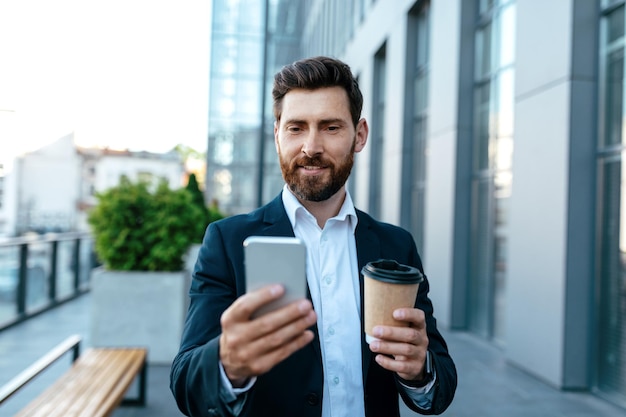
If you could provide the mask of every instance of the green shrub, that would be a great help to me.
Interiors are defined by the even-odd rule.
[[[106,269],[115,270],[160,271],[177,271],[183,268],[183,257],[191,244],[195,242],[199,223],[206,223],[206,215],[193,202],[192,194],[184,188],[174,190],[170,189],[166,181],[162,180],[153,192],[148,182],[132,182],[126,177],[122,177],[118,185],[96,195],[99,204],[89,212],[88,219],[94,236],[96,253]]]

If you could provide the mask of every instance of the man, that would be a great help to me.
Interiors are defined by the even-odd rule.
[[[423,269],[414,241],[408,232],[395,226],[378,222],[355,208],[345,186],[352,167],[354,154],[362,150],[367,142],[368,124],[361,116],[362,95],[349,67],[340,61],[325,56],[294,62],[276,74],[274,84],[275,144],[286,185],[280,195],[270,203],[246,215],[235,216],[210,224],[196,263],[190,294],[190,305],[180,350],[172,365],[171,388],[180,409],[189,416],[237,416],[318,417],[345,416],[390,417],[399,416],[398,393],[411,409],[422,414],[441,414],[451,402],[456,388],[456,370],[443,339],[436,327],[432,305],[427,296],[429,285],[426,279],[421,284],[414,308],[396,309],[394,318],[408,323],[408,327],[377,326],[374,330],[375,341],[367,345],[363,330],[363,278],[360,271],[367,262],[388,258]],[[246,293],[242,242],[251,235],[297,236],[307,245],[307,277],[310,299],[297,301],[253,320],[251,314],[260,307],[282,296],[285,290],[277,284]]]

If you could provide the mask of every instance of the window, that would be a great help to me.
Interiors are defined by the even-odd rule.
[[[600,58],[599,125],[597,162],[598,170],[598,196],[597,249],[598,329],[597,368],[594,385],[602,393],[613,398],[622,405],[626,404],[626,177],[622,164],[626,157],[626,145],[622,131],[624,114],[624,90],[625,8],[624,1],[613,1],[603,0],[600,27]]]
[[[369,194],[368,209],[370,214],[376,218],[380,217],[381,211],[382,172],[384,133],[386,68],[385,45],[383,45],[375,55],[374,60],[373,112],[372,121],[372,126],[370,164]]]
[[[136,175],[137,180],[141,182],[145,182],[149,184],[153,184],[155,180],[155,176],[152,172],[144,171],[138,171]]]
[[[403,159],[402,170],[403,195],[410,196],[403,200],[401,217],[402,225],[411,232],[419,250],[423,257],[424,239],[424,218],[426,174],[425,168],[426,162],[425,152],[426,148],[428,105],[429,60],[429,2],[420,2],[419,6],[409,13],[407,29],[407,85],[405,101],[406,119],[404,138],[404,146],[407,150]]]
[[[468,311],[469,328],[475,333],[498,342],[504,341],[504,322],[507,263],[506,253],[508,220],[508,204],[511,193],[513,138],[513,117],[515,6],[513,1],[504,1],[479,0],[477,23],[475,34],[473,132],[472,138],[471,223],[470,237],[471,241]]]

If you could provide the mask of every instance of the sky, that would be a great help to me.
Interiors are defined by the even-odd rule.
[[[73,132],[78,146],[108,146],[112,148],[164,152],[181,143],[205,152],[208,127],[208,80],[209,72],[210,0],[0,0],[0,163],[9,164],[14,156],[39,148]]]

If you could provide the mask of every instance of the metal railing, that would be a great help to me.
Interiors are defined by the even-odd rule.
[[[74,298],[89,290],[90,274],[96,263],[93,251],[93,243],[91,235],[87,233],[64,233],[12,238],[0,242],[0,331]]]

